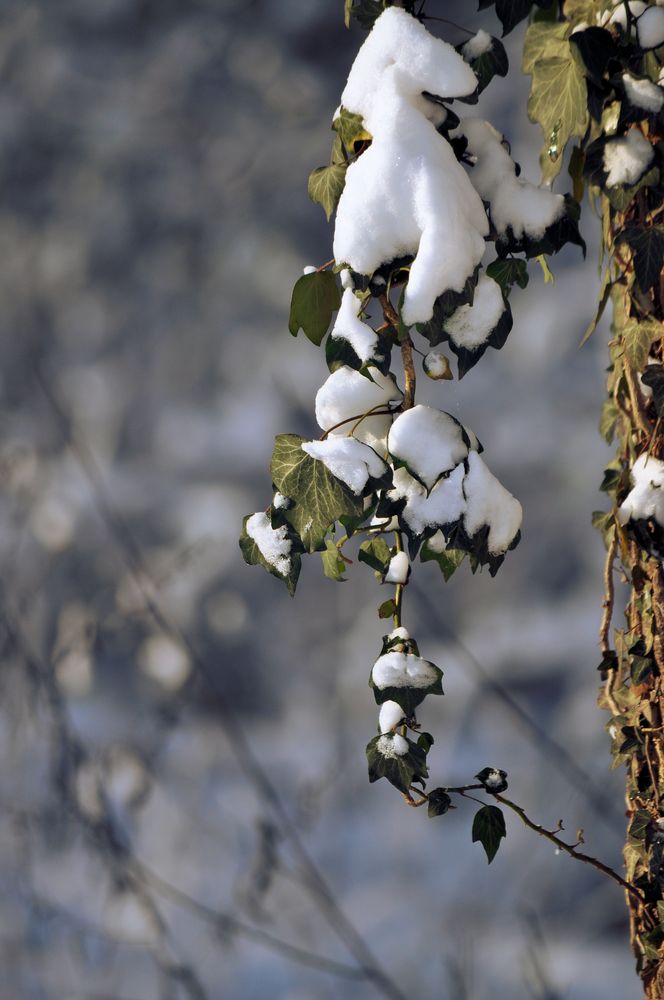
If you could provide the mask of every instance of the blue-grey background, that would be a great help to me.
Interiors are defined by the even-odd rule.
[[[0,9],[0,426],[0,496],[3,626],[0,713],[0,996],[5,1000],[325,1000],[381,996],[374,984],[307,968],[251,938],[251,927],[351,966],[354,961],[307,890],[300,862],[245,767],[238,722],[340,904],[404,995],[421,1000],[629,1000],[638,996],[620,891],[591,869],[569,860],[508,816],[508,839],[490,868],[470,837],[471,805],[431,822],[384,782],[368,787],[363,746],[375,732],[376,709],[366,681],[383,632],[374,610],[382,597],[367,567],[355,566],[341,587],[323,578],[316,558],[305,566],[294,603],[275,579],[242,563],[236,542],[241,516],[270,502],[268,464],[275,432],[314,434],[313,395],[326,374],[322,352],[286,331],[290,291],[303,266],[330,258],[331,229],[306,194],[307,173],[329,156],[331,117],[362,33],[344,30],[341,0],[5,0]],[[586,205],[582,222],[590,253],[566,252],[552,262],[557,283],[547,286],[536,263],[526,292],[513,293],[515,328],[501,353],[490,351],[462,383],[420,383],[422,397],[456,413],[482,438],[490,466],[524,505],[523,541],[494,580],[462,568],[447,586],[432,566],[420,566],[406,596],[406,621],[425,655],[444,668],[446,697],[425,705],[422,722],[437,736],[431,762],[436,783],[463,782],[488,763],[509,771],[511,795],[544,825],[584,829],[588,851],[619,867],[623,825],[621,774],[609,772],[608,741],[596,699],[603,549],[589,525],[607,452],[595,429],[603,391],[606,330],[576,350],[597,298],[597,225]],[[507,134],[526,174],[536,180],[540,132],[525,119],[527,86],[518,69],[523,27],[508,38],[513,72],[491,85],[478,110]],[[497,21],[466,3],[429,1],[433,13],[498,33]],[[183,629],[197,651],[197,663],[167,633]],[[465,36],[440,22],[434,29],[455,43]]]

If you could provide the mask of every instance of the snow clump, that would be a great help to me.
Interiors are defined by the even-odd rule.
[[[534,239],[540,239],[548,228],[564,214],[564,197],[516,176],[515,163],[503,145],[503,136],[489,123],[478,118],[471,117],[461,120],[459,131],[468,141],[468,152],[477,159],[469,175],[472,183],[482,199],[489,202],[491,218],[498,233],[502,235],[511,229],[515,238],[520,239],[525,235]]]
[[[466,504],[463,489],[463,484],[465,472],[463,464],[459,464],[446,478],[440,479],[428,494],[425,488],[402,467],[394,471],[394,487],[388,494],[389,499],[397,501],[406,498],[406,503],[401,514],[403,520],[415,535],[421,535],[429,528],[435,528],[458,521],[464,512]]]
[[[414,255],[401,314],[406,325],[429,321],[436,298],[446,290],[460,291],[483,256],[489,225],[482,202],[446,139],[440,135],[422,107],[422,91],[444,98],[466,97],[477,89],[477,80],[471,68],[449,44],[430,35],[421,23],[401,8],[389,7],[380,15],[353,63],[341,101],[347,111],[360,115],[373,138],[370,146],[347,170],[345,185],[338,204],[333,248],[335,259],[368,276],[382,264],[404,255]]]
[[[346,436],[352,429],[353,421],[372,410],[386,408],[390,402],[401,402],[402,396],[392,375],[384,375],[374,367],[368,367],[370,379],[347,366],[342,366],[332,373],[318,390],[315,401],[316,420],[321,429],[335,435]],[[368,416],[353,431],[353,435],[367,444],[381,450],[392,418],[388,415]]]
[[[637,33],[639,46],[643,49],[648,50],[657,48],[664,43],[664,9],[660,6],[651,6],[643,12],[639,18],[637,25]]]
[[[464,58],[469,61],[476,59],[490,50],[493,46],[493,40],[491,35],[481,28],[477,33],[473,36],[462,46],[461,51]]]
[[[493,279],[485,274],[481,274],[474,295],[473,303],[460,306],[444,323],[444,327],[455,345],[472,351],[484,344],[497,325],[505,310],[505,305],[500,285]]]
[[[380,690],[387,688],[426,688],[432,686],[438,678],[438,673],[431,663],[413,654],[394,651],[390,651],[380,656],[373,666],[372,673],[372,679],[375,686]]]
[[[631,470],[631,478],[634,486],[618,510],[618,521],[624,525],[631,519],[636,520],[653,518],[660,526],[664,527],[664,462],[644,453],[635,462]]]
[[[634,106],[652,113],[658,113],[664,103],[664,89],[647,79],[638,79],[627,73],[623,73],[622,80],[626,95],[630,103]],[[664,20],[664,9],[661,14]]]
[[[409,561],[405,552],[398,552],[391,558],[384,580],[385,583],[390,583],[400,585],[406,584],[410,569]]]
[[[263,558],[281,574],[286,577],[291,569],[291,542],[287,535],[287,530],[285,526],[272,528],[268,516],[263,512],[256,512],[248,518],[246,524],[246,530],[248,535],[256,544]]]
[[[376,748],[381,755],[388,758],[394,758],[403,756],[407,753],[409,748],[407,740],[399,734],[382,735],[377,741]]]
[[[464,493],[467,501],[464,522],[467,533],[471,536],[487,525],[489,529],[487,544],[489,553],[494,556],[504,554],[512,543],[521,527],[522,517],[522,508],[520,503],[513,497],[490,471],[481,458],[476,452],[470,452],[468,458],[469,469],[464,481]]]
[[[634,185],[646,171],[654,155],[654,149],[638,129],[632,128],[624,138],[615,138],[608,141],[604,148],[603,159],[603,166],[606,173],[608,186],[625,185]]]
[[[348,287],[343,294],[341,304],[330,337],[336,339],[343,339],[348,342],[360,361],[364,363],[375,357],[378,345],[378,339],[373,329],[359,318],[361,302]]]
[[[388,449],[391,456],[406,465],[411,473],[430,490],[443,474],[453,469],[469,453],[461,425],[447,413],[425,405],[419,404],[401,413],[393,423],[388,436]]]
[[[322,441],[304,442],[301,446],[303,451],[315,459],[321,461],[332,474],[346,484],[353,493],[359,496],[365,488],[369,478],[379,479],[388,472],[388,467],[372,448],[351,437],[336,437],[332,436]]]
[[[382,735],[391,732],[399,723],[404,716],[404,712],[400,705],[396,702],[388,700],[381,705],[379,715],[379,728]]]

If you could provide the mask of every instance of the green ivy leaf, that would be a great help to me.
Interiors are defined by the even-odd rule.
[[[625,213],[634,200],[638,192],[645,187],[655,187],[659,184],[660,178],[660,168],[656,164],[646,171],[635,184],[630,187],[616,185],[608,188],[606,192],[612,207],[621,213]]]
[[[381,604],[378,609],[378,617],[381,619],[388,619],[392,617],[396,610],[396,605],[394,599],[390,598]]]
[[[418,737],[417,741],[417,745],[426,753],[428,753],[434,743],[434,737],[430,733],[426,732],[422,732]]]
[[[420,558],[422,562],[436,561],[440,568],[446,583],[449,580],[456,570],[461,564],[466,556],[466,552],[456,549],[446,549],[441,552],[437,552],[431,549],[427,540],[420,551]]]
[[[643,383],[651,389],[653,394],[653,400],[658,418],[664,416],[664,365],[647,365],[646,371],[641,377]]]
[[[647,810],[641,809],[635,812],[630,821],[627,832],[627,839],[630,844],[635,847],[645,847],[648,835],[651,825],[651,818]]]
[[[289,331],[295,337],[301,328],[309,340],[317,346],[320,345],[329,327],[334,312],[339,309],[341,299],[335,276],[331,271],[315,271],[299,278],[293,289],[290,311]]]
[[[640,372],[646,366],[651,346],[656,341],[662,337],[662,329],[660,324],[655,321],[648,321],[640,322],[636,320],[629,320],[622,329],[622,337],[626,358],[633,370]]]
[[[660,277],[664,255],[664,226],[639,226],[635,225],[626,227],[616,238],[616,242],[626,242],[634,253],[634,267],[638,284],[646,294]]]
[[[532,75],[535,66],[542,60],[554,58],[566,58],[568,54],[568,45],[569,25],[565,23],[536,22],[529,25],[525,34],[522,61],[522,69],[524,73]]]
[[[451,806],[451,797],[441,788],[431,790],[428,796],[428,817],[433,818],[447,813]]]
[[[349,111],[342,106],[332,125],[333,130],[336,131],[348,153],[353,155],[356,143],[369,142],[372,140],[371,134],[366,131],[363,119],[361,115]]]
[[[308,186],[308,193],[311,200],[316,204],[320,204],[325,212],[328,222],[336,209],[339,199],[344,188],[347,164],[342,163],[314,169],[309,177]]]
[[[361,544],[359,549],[358,558],[359,562],[366,563],[382,578],[386,572],[391,558],[391,554],[390,549],[383,538],[376,538],[365,541]]]
[[[540,158],[543,180],[550,180],[557,175],[562,165],[565,146],[572,136],[583,137],[588,123],[587,88],[579,57],[568,41],[555,36],[552,43],[545,47],[539,58],[534,58],[531,51],[527,60],[524,56],[524,65],[531,67],[525,71],[532,74],[532,83],[528,106],[528,115],[531,121],[539,124],[544,134],[544,147]],[[545,23],[538,23],[535,27],[541,32],[560,29],[561,25]]]
[[[609,396],[602,405],[599,424],[599,431],[607,444],[611,444],[614,438],[617,423],[620,413],[613,398]]]
[[[497,258],[486,267],[486,274],[500,284],[504,294],[508,295],[513,285],[517,284],[520,288],[525,289],[529,279],[526,262],[522,258]]]
[[[530,13],[534,0],[495,0],[495,5],[496,13],[501,22],[503,29],[503,37],[507,34],[522,20]],[[482,10],[487,8],[493,4],[494,0],[480,0],[478,9]],[[540,6],[548,6],[548,3],[540,3]]]
[[[371,29],[375,21],[387,6],[390,6],[391,0],[345,0],[346,9],[348,10],[348,20],[352,16],[358,21],[361,26],[367,30]]]
[[[282,434],[277,436],[271,464],[272,479],[277,489],[294,502],[292,507],[285,511],[284,516],[297,532],[306,550],[311,553],[319,548],[331,526],[343,516],[358,516],[362,511],[362,499],[354,495],[345,484],[332,475],[322,461],[317,461],[303,451],[301,445],[305,439],[295,434]]]
[[[367,744],[366,750],[370,784],[384,777],[402,792],[407,794],[414,781],[424,782],[428,775],[426,760],[426,753],[412,741],[407,738],[408,750],[404,755],[387,756],[378,748],[387,744],[394,737],[378,735]]]
[[[283,574],[271,563],[265,559],[254,539],[249,536],[246,529],[247,520],[253,515],[248,515],[243,518],[242,531],[239,540],[239,545],[245,562],[250,565],[260,565],[271,574],[285,583],[290,595],[294,596],[301,567],[301,546],[298,539],[291,536],[290,569],[287,574]]]
[[[401,707],[406,717],[412,716],[416,709],[428,695],[443,695],[442,681],[443,671],[432,663],[426,661],[429,667],[433,668],[435,679],[428,687],[406,687],[408,686],[378,688],[373,681],[373,667],[369,679],[369,685],[373,691],[376,704],[381,705],[387,701],[394,701]],[[405,654],[417,656],[417,653]]]
[[[346,569],[346,565],[340,554],[335,542],[327,538],[325,544],[326,546],[325,551],[321,552],[324,575],[328,578],[337,582],[344,582],[347,578],[343,575]]]
[[[486,852],[488,863],[492,862],[499,848],[501,839],[506,837],[506,828],[502,810],[492,805],[487,805],[479,809],[474,818],[472,829],[472,843],[480,841]]]

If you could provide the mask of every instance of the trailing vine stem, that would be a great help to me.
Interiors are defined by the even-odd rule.
[[[383,293],[379,298],[385,319],[397,332],[400,338],[401,353],[404,370],[404,396],[401,408],[404,411],[414,406],[416,386],[416,376],[413,358],[413,344],[408,331],[401,337],[400,330],[401,324],[399,316],[389,299],[387,293]]]
[[[555,830],[549,830],[537,823],[528,816],[524,808],[498,792],[491,791],[482,783],[443,787],[439,790],[449,794],[457,794],[463,798],[468,798],[479,801],[467,793],[471,791],[483,791],[516,814],[525,826],[554,844],[557,848],[580,862],[590,865],[620,886],[624,891],[634,897],[641,904],[645,903],[644,895],[637,887],[626,880],[615,870],[596,858],[577,850],[578,844],[584,842],[581,838],[574,844],[569,844],[558,835],[564,828],[560,820]],[[412,785],[405,797],[408,805],[419,807],[429,800],[430,794]],[[419,801],[412,799],[412,791],[421,797]],[[652,921],[651,915],[645,915]]]

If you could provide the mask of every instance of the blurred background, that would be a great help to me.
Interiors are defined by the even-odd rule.
[[[306,561],[294,603],[274,578],[244,565],[236,542],[242,514],[267,507],[272,436],[286,430],[314,436],[313,396],[326,374],[322,352],[286,331],[290,292],[303,267],[331,257],[331,227],[305,194],[308,172],[328,160],[331,116],[363,33],[344,30],[342,0],[5,0],[0,9],[0,305],[3,361],[0,369],[1,669],[0,728],[0,996],[5,1000],[321,1000],[408,996],[420,1000],[629,1000],[638,996],[620,891],[596,872],[563,856],[508,815],[508,837],[490,868],[471,836],[472,804],[435,821],[409,808],[386,781],[368,787],[364,751],[378,717],[366,680],[384,631],[374,612],[381,595],[367,566],[355,566],[343,586],[324,579],[317,558]],[[489,351],[461,385],[420,381],[421,398],[454,412],[482,438],[490,467],[525,506],[523,539],[494,580],[462,568],[447,586],[435,566],[420,566],[406,596],[406,621],[423,654],[444,669],[446,697],[427,702],[421,719],[437,738],[430,760],[435,784],[464,782],[487,764],[509,771],[510,793],[539,823],[584,829],[588,852],[619,868],[624,825],[621,773],[610,772],[605,717],[595,708],[603,548],[589,524],[607,452],[596,430],[604,378],[606,329],[576,350],[597,299],[597,226],[586,206],[583,221],[589,259],[572,250],[551,261],[557,282],[547,286],[535,263],[527,290],[512,293],[515,328],[502,352]],[[507,38],[513,71],[486,91],[478,110],[507,134],[526,175],[536,180],[540,132],[525,119],[527,85],[518,68],[523,26]],[[494,15],[450,0],[431,12],[500,34]],[[440,22],[435,31],[456,44],[465,35]]]

